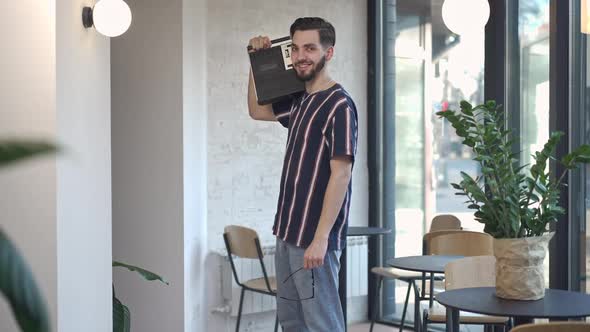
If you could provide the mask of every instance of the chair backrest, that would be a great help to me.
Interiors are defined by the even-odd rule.
[[[441,230],[439,231],[435,231],[424,234],[423,239],[423,254],[428,255],[426,254],[431,254],[429,247],[431,239],[437,236],[445,234],[454,234],[464,232],[461,230]]]
[[[224,227],[224,236],[226,239],[229,253],[242,258],[248,258],[255,259],[259,258],[259,255],[256,242],[259,238],[257,232],[254,230],[246,227],[234,225]],[[261,251],[260,255],[262,255]]]
[[[468,231],[456,231],[458,232],[444,234],[441,232],[434,232],[428,242],[428,254],[447,255],[470,256],[482,256],[493,255],[493,237],[490,235],[485,233]]]
[[[444,232],[454,232],[462,230],[461,222],[456,216],[449,214],[442,214],[434,217],[432,220],[429,231],[428,233],[424,234],[423,238],[422,249],[422,254],[428,254],[428,246],[429,240],[433,233]]]
[[[445,266],[445,289],[449,290],[461,288],[484,287],[495,287],[495,256],[475,256],[473,257],[468,257],[456,260],[449,263]]]
[[[511,329],[511,332],[590,332],[590,324],[583,322],[550,322],[552,323],[529,324],[522,325]]]
[[[257,232],[254,230],[246,227],[234,225],[224,227],[224,238],[232,270],[236,283],[242,287],[244,287],[239,278],[232,255],[242,258],[257,259],[259,260],[265,283],[269,293],[273,293],[263,260],[263,254]]]
[[[441,214],[443,215],[438,215],[433,218],[430,227],[429,232],[434,232],[446,230],[461,230],[461,222],[456,216],[449,214]]]

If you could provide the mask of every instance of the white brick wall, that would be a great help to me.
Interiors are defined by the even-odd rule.
[[[299,16],[321,16],[331,22],[336,28],[336,54],[329,66],[332,76],[350,92],[356,103],[359,114],[359,140],[358,155],[353,176],[353,198],[350,219],[352,225],[366,225],[368,204],[366,87],[367,83],[367,34],[366,1],[356,0],[331,0],[327,1],[305,0],[208,0],[208,39],[207,46],[208,88],[208,245],[210,250],[223,248],[222,234],[224,226],[231,224],[240,224],[257,229],[264,243],[272,243],[273,237],[271,231],[276,205],[287,130],[277,123],[267,123],[251,120],[247,111],[247,84],[249,65],[245,47],[252,36],[261,34],[276,38],[288,35],[290,24]],[[221,305],[218,262],[210,255],[207,287],[209,291],[208,304],[210,308]],[[249,328],[253,331],[272,330],[272,315],[257,315],[243,318],[244,331]],[[231,331],[234,327],[234,321],[221,314],[211,314],[209,320],[209,331]]]

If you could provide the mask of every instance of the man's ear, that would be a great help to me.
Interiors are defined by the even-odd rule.
[[[327,61],[331,60],[332,56],[333,58],[334,52],[334,46],[330,46],[325,52],[326,52],[326,59]]]

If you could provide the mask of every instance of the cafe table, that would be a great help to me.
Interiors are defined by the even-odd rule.
[[[459,332],[459,319],[460,311],[496,316],[513,317],[515,325],[519,325],[532,322],[536,318],[544,318],[562,320],[573,318],[581,318],[590,316],[590,295],[578,292],[553,289],[546,289],[545,295],[542,299],[530,301],[501,299],[495,295],[495,287],[478,287],[449,290],[437,294],[436,300],[446,307],[447,325],[447,331],[454,332]]]
[[[426,273],[430,274],[430,304],[432,304],[432,298],[434,281],[433,278],[434,274],[444,273],[445,265],[452,261],[463,258],[465,256],[433,255],[421,255],[419,256],[415,256],[399,257],[388,260],[387,264],[392,267],[404,270]],[[414,331],[420,331],[421,322],[420,319],[420,295],[414,279],[410,279],[411,286],[413,287],[415,296],[414,311]]]

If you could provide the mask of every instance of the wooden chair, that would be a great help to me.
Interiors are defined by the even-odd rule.
[[[236,332],[238,332],[241,319],[244,295],[245,291],[250,291],[272,296],[276,299],[277,287],[276,277],[268,277],[263,259],[263,254],[257,232],[252,229],[240,226],[231,225],[225,227],[223,235],[235,281],[241,288],[240,302],[238,312],[236,327]],[[262,268],[263,277],[249,280],[244,282],[240,282],[238,274],[236,270],[233,258],[234,255],[241,258],[254,259],[258,259]],[[275,318],[275,326],[274,331],[278,332],[278,318]]]
[[[449,255],[468,256],[489,255],[493,255],[493,238],[486,234],[479,232],[460,230],[441,230],[441,231],[426,233],[423,239],[423,247],[429,249],[424,251],[430,255]],[[447,240],[436,240],[433,248],[432,244],[432,239],[443,235],[451,235],[448,239],[452,240],[456,237],[461,237],[456,240],[462,240],[474,237],[475,238],[483,238],[482,246],[477,248],[477,250],[471,250],[468,248],[459,249],[461,248],[444,248],[444,244],[440,243]],[[424,298],[431,293],[429,293],[431,280],[424,278],[422,284],[422,297]],[[437,282],[435,288],[440,289],[444,289],[444,284],[438,284]],[[441,281],[445,278],[437,278],[437,281]],[[453,234],[462,234],[460,235],[452,235]]]
[[[438,215],[433,218],[429,231],[430,232],[434,232],[446,230],[460,230],[462,229],[461,225],[461,221],[455,216],[450,214],[441,214],[443,215]]]
[[[425,241],[428,241],[429,250],[428,254],[439,255],[474,256],[478,256],[493,255],[493,237],[484,233],[472,231],[441,231],[427,234]],[[444,278],[440,279],[436,279],[431,276],[430,280],[424,279],[422,283],[422,299],[430,299],[430,306],[432,306],[431,288],[434,294],[444,290],[444,283],[441,283]],[[434,283],[433,287],[429,287],[431,283]]]
[[[493,237],[490,235],[485,233],[469,231],[463,231],[459,232],[455,232],[435,233],[431,234],[428,245],[429,254],[440,255],[475,256],[493,255]]]
[[[532,324],[527,324],[515,327],[510,332],[590,332],[590,324],[585,322],[550,322],[552,323]]]
[[[377,319],[377,312],[379,296],[384,279],[395,279],[409,283],[408,284],[400,325],[400,332],[403,330],[407,308],[409,300],[409,296],[413,285],[415,285],[415,281],[419,279],[424,279],[425,275],[422,273],[403,270],[391,267],[375,267],[370,270],[377,276],[377,286],[375,294],[375,303],[370,328],[370,332],[372,332],[375,322]],[[456,216],[448,214],[435,216],[431,224],[429,233],[425,234],[423,238],[423,254],[427,253],[428,242],[427,237],[432,232],[448,232],[446,231],[456,232],[461,230],[461,222]]]
[[[484,256],[477,256],[460,259],[447,264],[445,268],[445,289],[449,290],[462,288],[479,287],[491,287],[495,286],[495,257],[490,255]],[[460,317],[460,324],[474,324],[483,325],[487,327],[500,326],[505,332],[510,326],[510,319],[507,317],[500,317],[461,312]],[[423,311],[423,323],[424,331],[427,331],[428,323],[446,323],[446,310],[444,306],[440,305],[435,305]],[[470,239],[478,239],[475,237],[470,237]]]

